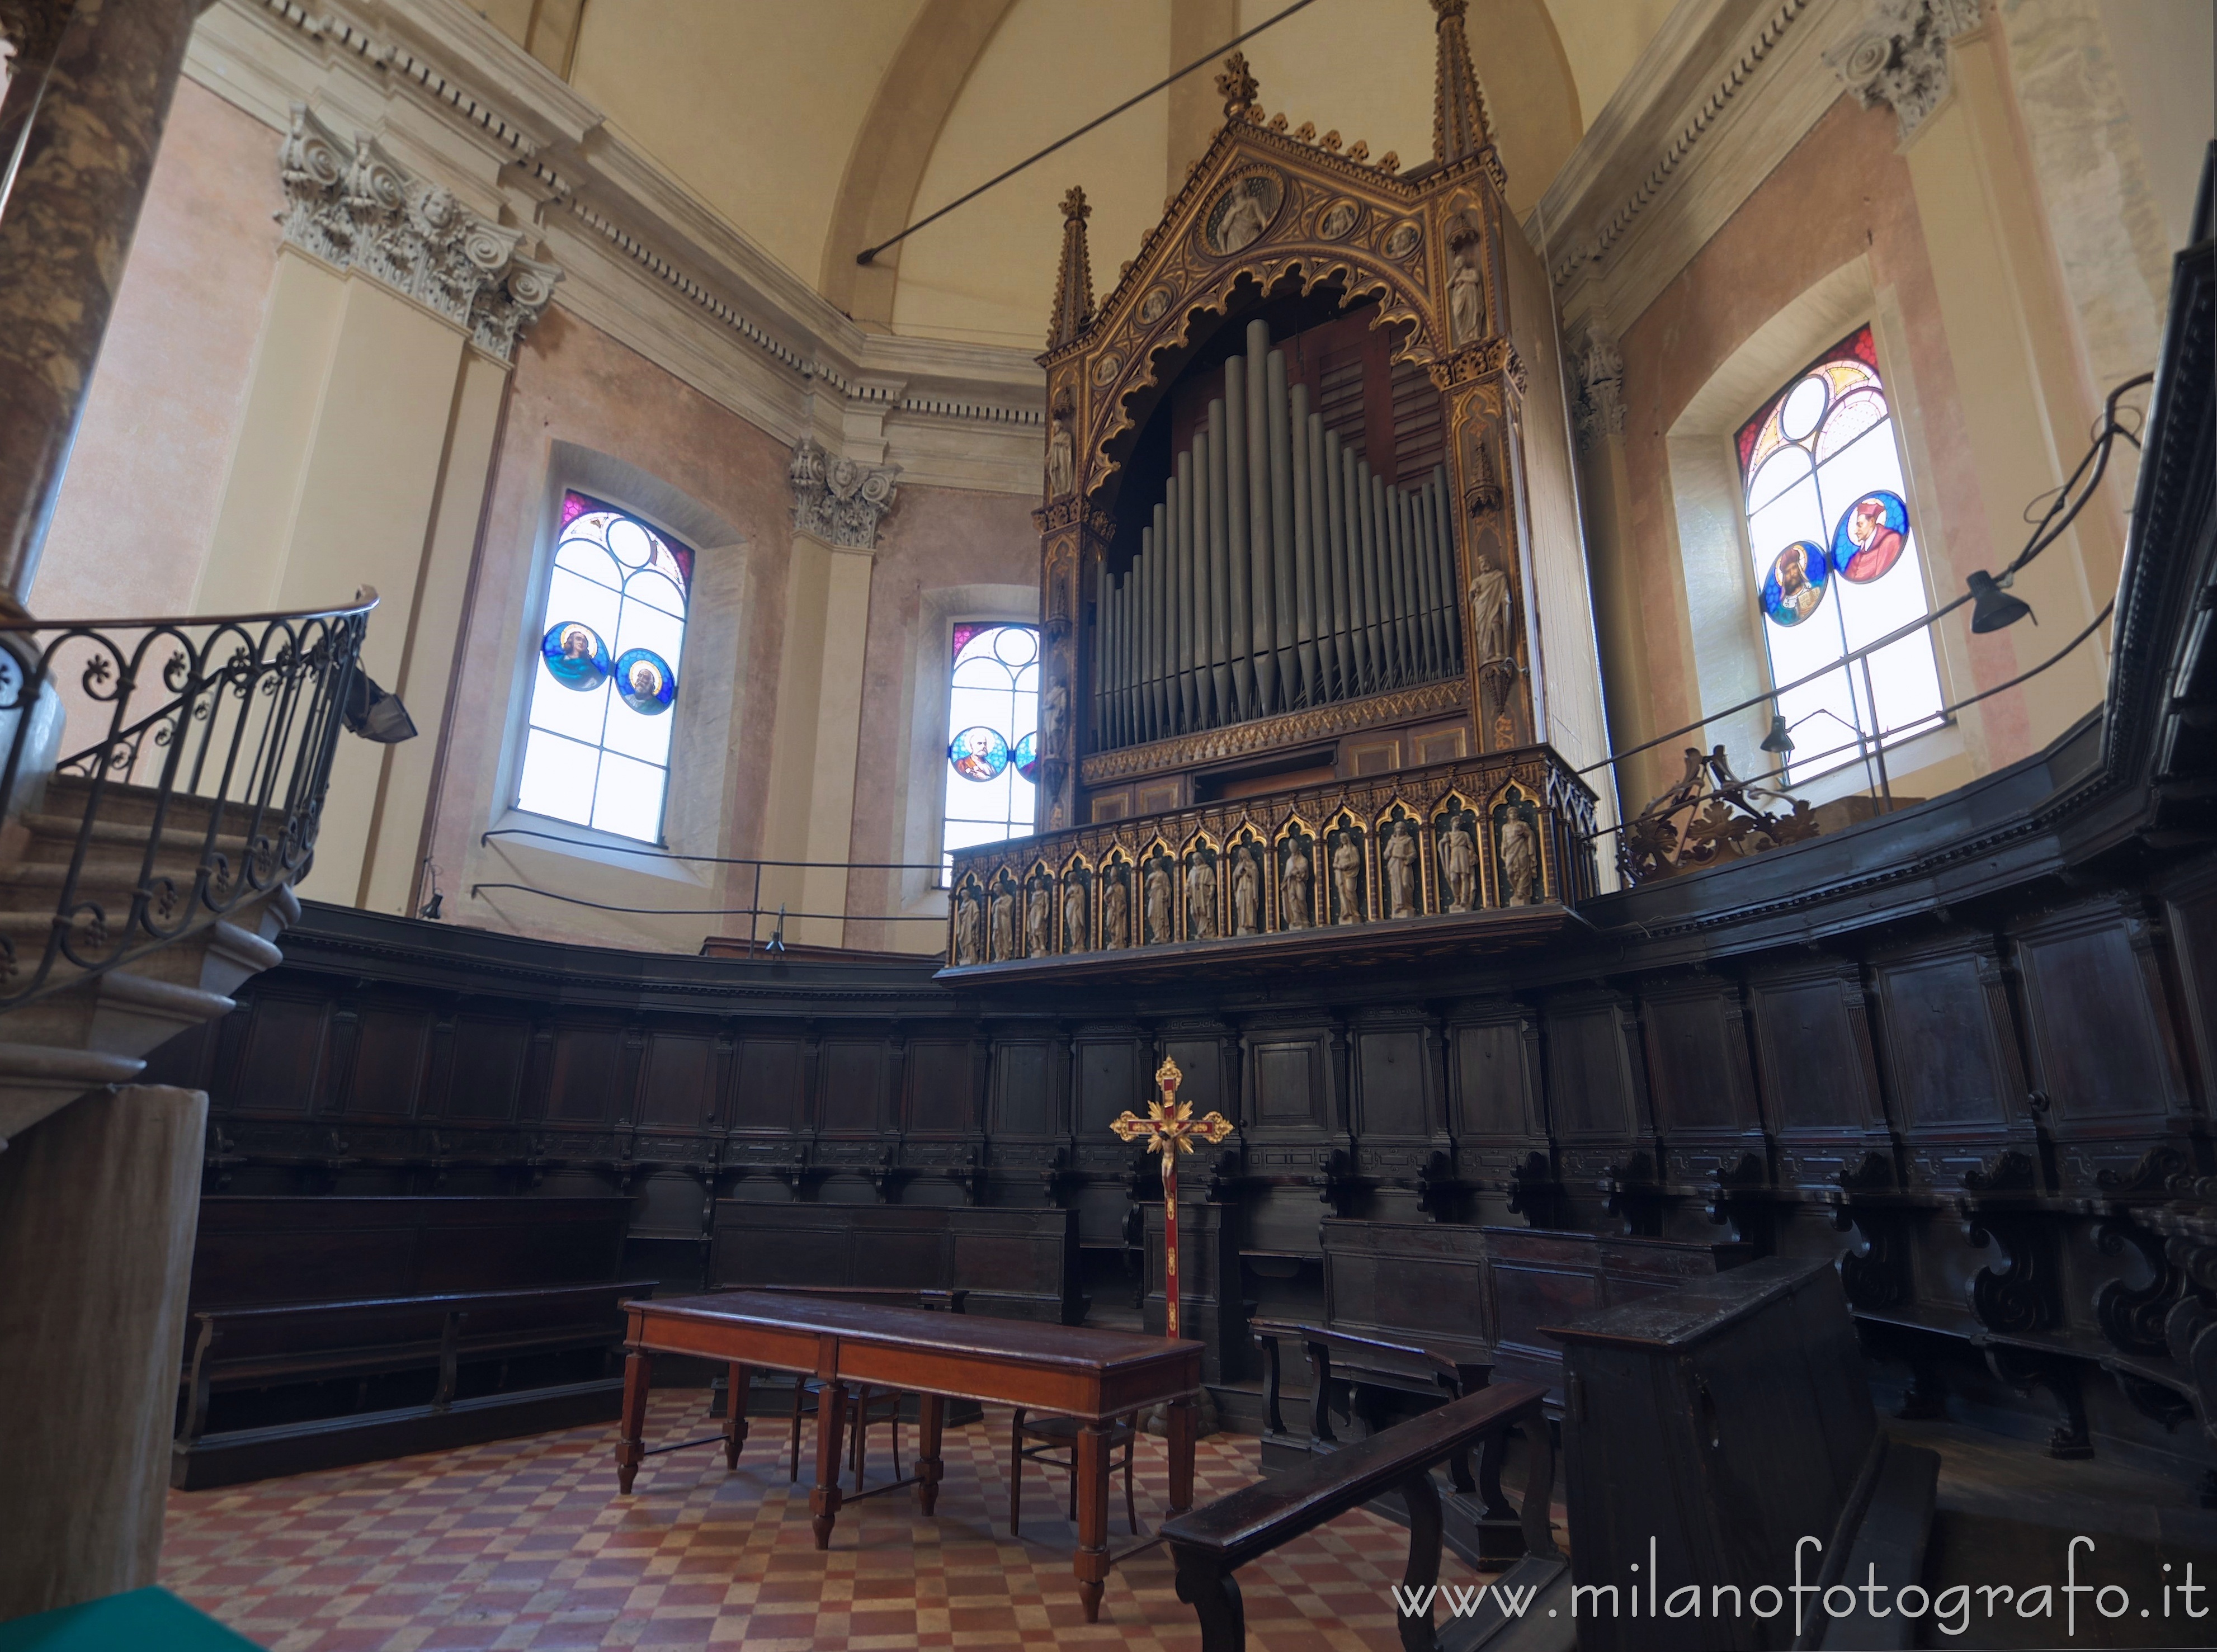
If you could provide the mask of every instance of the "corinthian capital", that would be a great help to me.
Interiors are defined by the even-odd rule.
[[[281,152],[281,176],[287,202],[281,219],[286,240],[330,265],[369,276],[466,328],[479,348],[503,361],[510,360],[517,337],[544,310],[563,271],[520,254],[522,234],[471,213],[446,188],[418,180],[395,163],[368,133],[348,139],[300,103],[294,103],[291,129]]]
[[[1901,137],[1905,140],[1944,98],[1952,83],[1948,42],[1977,25],[1982,15],[1982,0],[1869,0],[1863,25],[1825,54],[1825,59],[1866,109],[1883,103],[1895,111]]]
[[[794,490],[796,529],[842,549],[874,550],[882,519],[896,502],[899,465],[866,465],[849,458],[831,456],[814,438],[804,436],[796,446],[788,472]]]

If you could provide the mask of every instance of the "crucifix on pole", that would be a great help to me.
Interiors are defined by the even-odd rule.
[[[1192,1153],[1194,1138],[1218,1144],[1232,1131],[1232,1125],[1214,1110],[1196,1119],[1190,1105],[1176,1100],[1183,1073],[1167,1056],[1154,1076],[1163,1099],[1150,1103],[1148,1115],[1144,1119],[1127,1110],[1111,1123],[1111,1130],[1126,1143],[1144,1139],[1146,1147],[1162,1155],[1161,1175],[1164,1197],[1166,1335],[1175,1340],[1180,1334],[1176,1165],[1180,1153]]]

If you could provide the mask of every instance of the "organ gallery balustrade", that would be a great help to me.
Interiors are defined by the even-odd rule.
[[[954,853],[947,959],[953,969],[1207,943],[1273,948],[1331,932],[1436,918],[1485,924],[1514,910],[1560,912],[1596,892],[1594,795],[1549,749],[1537,748],[1211,804],[1155,817],[1108,823]]]

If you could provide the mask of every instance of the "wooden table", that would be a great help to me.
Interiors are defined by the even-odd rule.
[[[913,1476],[878,1490],[914,1483],[924,1513],[934,1512],[942,1470],[943,1402],[963,1398],[1078,1419],[1078,1539],[1073,1566],[1087,1621],[1095,1621],[1112,1558],[1107,1545],[1110,1425],[1115,1418],[1160,1403],[1169,1406],[1170,1461],[1169,1505],[1173,1514],[1191,1507],[1201,1344],[1116,1332],[738,1290],[627,1304],[627,1359],[618,1469],[621,1492],[628,1494],[645,1451],[641,1439],[654,1353],[682,1353],[729,1363],[731,1370],[724,1442],[727,1466],[735,1467],[747,1433],[746,1405],[750,1371],[757,1367],[812,1376],[820,1383],[812,1525],[817,1549],[825,1549],[843,1498],[838,1482],[849,1389],[857,1385],[919,1395],[919,1443]]]

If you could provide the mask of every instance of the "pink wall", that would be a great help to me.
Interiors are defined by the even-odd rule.
[[[737,857],[759,854],[777,696],[782,613],[792,550],[792,502],[786,446],[556,304],[528,333],[519,349],[490,488],[474,595],[462,643],[449,743],[434,803],[433,854],[451,891],[479,835],[506,800],[494,796],[504,728],[498,714],[514,679],[527,609],[537,615],[531,576],[553,442],[568,441],[633,465],[724,517],[743,539],[750,571],[742,613],[742,726],[735,726],[719,854]],[[906,798],[887,778],[897,774],[910,730],[916,630],[923,592],[932,586],[1036,582],[1037,538],[1028,519],[1031,500],[906,485],[886,524],[874,573],[868,632],[856,667],[866,674],[851,857],[897,860]],[[545,902],[511,906],[507,915],[536,934],[608,940],[566,921],[560,908]],[[744,901],[751,879],[738,868],[726,873],[719,906]],[[744,932],[744,921],[701,917],[697,933]],[[483,909],[456,900],[454,915],[465,922],[500,922]],[[855,909],[886,910],[868,892]]]
[[[1908,170],[1898,151],[1897,120],[1884,105],[1866,111],[1844,95],[1624,335],[1625,453],[1630,496],[1622,568],[1596,570],[1597,577],[1627,580],[1637,592],[1646,643],[1649,725],[1659,730],[1687,721],[1700,712],[1695,662],[1678,592],[1666,434],[1690,399],[1755,330],[1822,277],[1867,253],[1876,287],[1894,289],[1914,366],[1933,496],[1942,509],[1941,531],[1922,539],[1937,589],[1960,590],[1966,573],[1997,562]],[[2011,691],[1982,705],[1988,764],[1999,767],[2033,749],[2021,692]],[[2016,675],[2015,650],[2006,636],[1968,638],[1973,677],[1980,688]]]
[[[164,616],[186,613],[212,539],[280,241],[279,134],[187,79],[180,82],[29,602],[34,613],[47,618]]]
[[[864,689],[851,854],[855,860],[892,862],[906,859],[907,798],[896,784],[911,745],[920,658],[938,664],[937,638],[924,636],[923,593],[935,589],[988,583],[1036,588],[1039,578],[1039,535],[1029,517],[1036,502],[1028,497],[942,489],[904,488],[895,510],[887,520],[873,576],[869,620],[863,656]],[[857,874],[850,880],[848,911],[880,915],[899,910],[899,873]],[[849,924],[849,945],[867,948],[913,946],[923,924]],[[944,781],[944,763],[906,777],[906,787],[926,788],[936,799]]]

